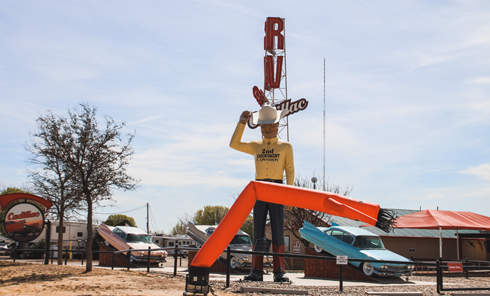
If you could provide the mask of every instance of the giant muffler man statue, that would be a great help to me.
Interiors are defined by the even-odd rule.
[[[258,112],[252,114],[248,111],[244,111],[241,116],[231,140],[230,147],[242,152],[253,155],[255,160],[256,175],[255,177],[256,181],[262,181],[278,183],[283,183],[284,171],[286,175],[286,181],[288,185],[293,185],[294,181],[294,169],[293,150],[291,144],[278,138],[279,121],[288,114],[288,110],[284,110],[278,111],[270,102],[266,102]],[[253,212],[254,230],[253,234],[254,240],[254,250],[257,240],[265,237],[265,232],[267,213],[269,213],[272,233],[272,248],[275,253],[285,253],[284,230],[284,206],[279,204],[257,201],[254,207]],[[251,115],[253,125],[260,125],[263,139],[249,142],[242,142],[241,139],[246,125],[249,120]],[[285,257],[273,256],[273,264],[274,282],[286,282],[290,280],[285,275]],[[251,273],[244,278],[245,280],[258,281],[263,281],[263,256],[253,256]],[[293,208],[287,205],[285,210],[290,210]]]

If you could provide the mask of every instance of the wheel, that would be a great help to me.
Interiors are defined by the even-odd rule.
[[[230,267],[233,269],[237,269],[239,265],[238,259],[234,256],[230,259]]]
[[[363,262],[362,269],[365,275],[370,276],[374,273],[373,272],[374,269],[371,263],[367,262],[365,262],[364,264]]]
[[[321,253],[323,249],[321,249],[323,248],[317,245],[314,245],[314,248],[317,253]]]

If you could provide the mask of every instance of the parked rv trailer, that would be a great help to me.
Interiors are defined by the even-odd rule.
[[[60,231],[63,231],[63,248],[68,250],[71,246],[71,249],[85,249],[87,238],[88,240],[87,224],[85,221],[77,222],[65,221],[63,224],[63,229],[60,229],[59,225],[59,221],[51,220],[51,232],[50,239],[51,245],[57,244],[58,240],[58,235]],[[46,233],[47,225],[39,237],[32,241],[34,243],[46,238]],[[93,224],[93,234],[97,233],[96,229],[97,230],[100,225],[96,224]]]

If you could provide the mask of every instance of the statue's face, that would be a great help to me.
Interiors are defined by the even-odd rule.
[[[276,123],[272,124],[261,124],[261,130],[263,137],[267,139],[271,139],[276,137],[278,133],[278,129],[279,123]]]

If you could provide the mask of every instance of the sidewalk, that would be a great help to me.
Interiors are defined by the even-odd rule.
[[[354,286],[399,286],[414,285],[435,286],[437,282],[413,281],[409,280],[408,282],[401,278],[377,278],[378,282],[343,281],[343,287]],[[288,273],[286,274],[292,283],[284,283],[285,286],[291,285],[298,286],[328,286],[339,287],[339,279],[313,278],[305,277],[303,273]],[[155,267],[150,269],[151,272],[160,272],[168,274],[174,274],[174,267],[170,267]],[[220,273],[210,273],[210,281],[217,281],[226,282],[226,274]],[[244,274],[237,275],[233,273],[230,277],[230,283],[243,281]],[[184,276],[189,273],[187,267],[177,267],[177,275]],[[273,279],[273,273],[269,273],[264,275],[264,282],[274,284]],[[131,270],[146,272],[147,268],[131,268]],[[123,270],[126,268],[113,268],[116,270]],[[103,269],[107,267],[99,267]]]

